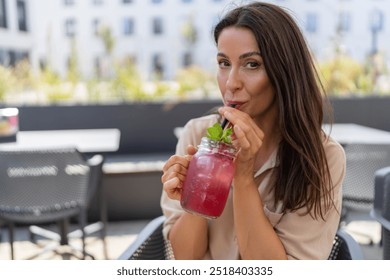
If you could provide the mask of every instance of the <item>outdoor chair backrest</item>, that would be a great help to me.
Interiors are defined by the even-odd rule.
[[[137,238],[121,255],[118,259],[121,260],[164,260],[170,258],[169,251],[170,251],[164,239],[162,232],[163,225],[165,218],[163,215],[154,219],[146,225],[144,229],[140,233]]]
[[[121,260],[157,260],[174,259],[173,252],[171,248],[164,239],[162,232],[163,224],[165,220],[165,216],[161,216],[151,221],[140,233],[137,238],[121,255],[118,259]],[[359,244],[346,232],[340,229],[337,233],[335,237],[329,260],[346,260],[363,259],[363,255]]]
[[[390,165],[390,145],[384,144],[349,144],[344,147],[345,150],[347,163],[346,168],[346,174],[343,186],[343,208],[349,208],[360,209],[369,212],[372,207],[374,198],[374,173],[379,169]]]
[[[390,164],[388,167],[382,168],[378,170],[375,174],[375,191],[374,204],[373,208],[371,212],[372,217],[378,221],[381,225],[382,229],[382,235],[383,257],[384,260],[390,260]]]
[[[328,260],[360,260],[364,259],[362,250],[358,242],[349,234],[343,230],[339,229],[336,234],[331,252],[329,256]]]
[[[0,151],[0,219],[17,223],[28,223],[28,224],[49,222],[58,219],[72,216],[77,214],[81,208],[86,207],[87,201],[90,168],[79,152],[73,148],[67,149],[19,151]]]

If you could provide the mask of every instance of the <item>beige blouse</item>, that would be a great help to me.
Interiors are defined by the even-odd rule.
[[[273,198],[274,193],[270,187],[269,182],[272,172],[267,173],[258,188],[264,205],[264,211],[283,244],[289,259],[327,259],[330,253],[339,222],[342,196],[341,187],[345,174],[346,161],[344,151],[340,144],[331,139],[324,141],[325,151],[334,187],[334,200],[336,207],[327,212],[325,219],[313,219],[309,214],[303,215],[305,208],[297,211],[281,213],[281,203],[274,205]],[[222,214],[219,218],[208,221],[209,229],[209,248],[205,259],[240,259],[235,233],[233,217],[232,192],[230,193],[226,206]],[[177,144],[176,153],[182,155],[186,155],[186,149],[189,144],[196,146],[200,143],[200,139],[205,135],[206,129],[217,121],[218,115],[210,115],[190,120],[185,126]],[[184,211],[178,201],[169,199],[164,191],[161,198],[161,206],[166,219],[163,232],[166,239],[171,227]],[[276,150],[264,165],[255,173],[256,177],[276,165]]]

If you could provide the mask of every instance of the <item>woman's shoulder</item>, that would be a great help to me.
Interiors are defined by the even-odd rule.
[[[336,141],[331,137],[330,136],[326,136],[325,138],[324,136],[324,142],[323,142],[325,153],[328,159],[329,158],[337,158],[340,160],[346,161],[345,160],[345,152],[343,147]]]
[[[346,168],[346,157],[345,152],[342,146],[336,141],[330,137],[326,137],[324,142],[324,146],[325,154],[332,180],[335,185],[340,185],[340,188],[343,180],[345,176]]]
[[[219,115],[215,114],[211,114],[213,115],[208,115],[196,118],[190,120],[185,124],[183,128],[179,129],[177,135],[179,139],[177,147],[177,153],[180,154],[184,153],[186,151],[186,147],[189,145],[197,146],[200,142],[201,138],[206,135],[207,128],[211,126],[215,123],[219,121]]]
[[[201,116],[203,117],[194,118],[188,121],[185,125],[182,130],[181,135],[185,135],[198,138],[204,136],[207,130],[207,128],[211,126],[219,120],[219,115],[215,114],[210,114],[212,115]]]

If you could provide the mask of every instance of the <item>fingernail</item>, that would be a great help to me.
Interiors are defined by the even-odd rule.
[[[224,116],[228,118],[232,115],[230,112],[226,111],[225,113],[224,111]]]

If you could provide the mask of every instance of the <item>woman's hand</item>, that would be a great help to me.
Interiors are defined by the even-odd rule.
[[[253,172],[255,165],[256,157],[259,150],[262,145],[263,141],[264,135],[263,131],[259,128],[252,118],[246,113],[234,108],[228,107],[223,107],[218,110],[221,115],[229,120],[229,121],[233,126],[233,145],[237,148],[238,152],[235,163],[236,165],[236,174],[244,175],[245,174],[249,174],[253,177]]]
[[[171,156],[165,164],[163,168],[163,174],[161,178],[163,185],[164,190],[167,194],[169,198],[176,200],[180,200],[181,196],[183,183],[186,177],[188,167],[191,160],[193,156],[197,151],[194,146],[189,145],[187,148],[187,155],[183,156],[175,155]]]

